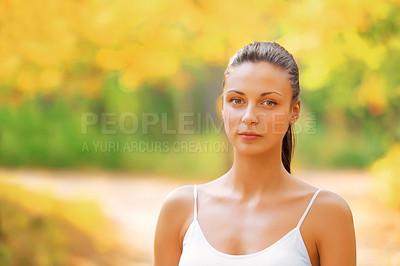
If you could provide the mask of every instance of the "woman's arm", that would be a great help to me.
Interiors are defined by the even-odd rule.
[[[338,195],[330,191],[321,191],[322,196],[318,203],[318,220],[315,224],[316,232],[316,242],[320,260],[320,266],[356,266],[356,242],[354,225],[352,212],[346,201]]]
[[[154,243],[154,262],[153,266],[178,266],[182,250],[181,243],[183,226],[188,217],[188,212],[190,212],[193,207],[193,189],[188,184],[172,191],[166,198],[161,208],[156,227]]]

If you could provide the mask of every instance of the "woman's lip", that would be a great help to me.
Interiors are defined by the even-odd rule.
[[[260,135],[253,133],[239,133],[239,135],[253,136],[260,136]]]
[[[245,140],[252,140],[257,139],[262,136],[259,135],[255,135],[245,134],[239,134],[240,137]]]

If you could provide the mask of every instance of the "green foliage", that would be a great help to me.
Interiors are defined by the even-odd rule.
[[[211,176],[221,173],[228,146],[227,140],[222,144],[221,137],[216,133],[203,134],[192,127],[194,133],[180,136],[169,133],[161,133],[166,130],[179,130],[178,117],[174,115],[173,102],[172,91],[162,92],[155,92],[146,88],[135,92],[129,93],[114,89],[111,82],[99,101],[91,100],[77,97],[69,101],[59,99],[48,104],[45,99],[38,97],[17,108],[9,106],[0,108],[0,128],[3,140],[0,144],[0,160],[3,165],[12,166],[42,166],[60,168],[70,167],[87,168],[97,167],[112,169],[122,169],[140,171],[150,171],[174,175]],[[148,133],[142,133],[145,126],[141,116],[146,113],[151,113],[159,117],[160,123],[148,127]],[[97,116],[99,121],[93,125],[85,123],[84,113],[90,113]],[[137,115],[138,119],[135,123],[128,119],[122,121],[124,125],[120,125],[121,117],[126,114],[132,114]],[[124,133],[122,128],[130,129],[137,122],[139,123],[137,131],[133,133]],[[115,122],[115,125],[106,125],[101,120],[102,114],[110,114],[107,122]],[[160,122],[163,114],[169,115],[166,124]],[[217,145],[223,145],[223,149],[213,149],[213,143]],[[201,144],[202,148],[193,147],[194,143]],[[115,130],[115,132],[105,133],[105,131]],[[210,165],[205,169],[204,165]]]

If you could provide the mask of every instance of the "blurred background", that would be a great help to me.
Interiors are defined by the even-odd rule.
[[[343,197],[352,209],[356,228],[359,265],[400,265],[400,1],[323,0],[225,1],[187,0],[160,1],[95,0],[73,1],[49,0],[2,0],[0,6],[0,265],[151,265],[155,224],[162,202],[171,191],[181,185],[212,180],[225,173],[232,164],[232,148],[225,137],[219,111],[223,74],[230,57],[243,46],[254,41],[276,41],[293,54],[300,68],[302,114],[296,125],[296,149],[292,162],[294,175],[312,184],[335,192]]]

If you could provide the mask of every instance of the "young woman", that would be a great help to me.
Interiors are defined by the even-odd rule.
[[[234,161],[231,169],[224,175],[210,182],[196,185],[185,185],[171,192],[162,205],[157,224],[154,242],[154,266],[237,266],[241,265],[256,266],[356,266],[356,241],[352,213],[346,201],[335,193],[317,188],[300,180],[292,175],[290,165],[293,147],[292,126],[300,115],[299,82],[298,67],[292,55],[277,43],[265,42],[254,42],[241,48],[231,59],[226,70],[223,83],[223,99],[222,112],[226,135],[234,148]]]

